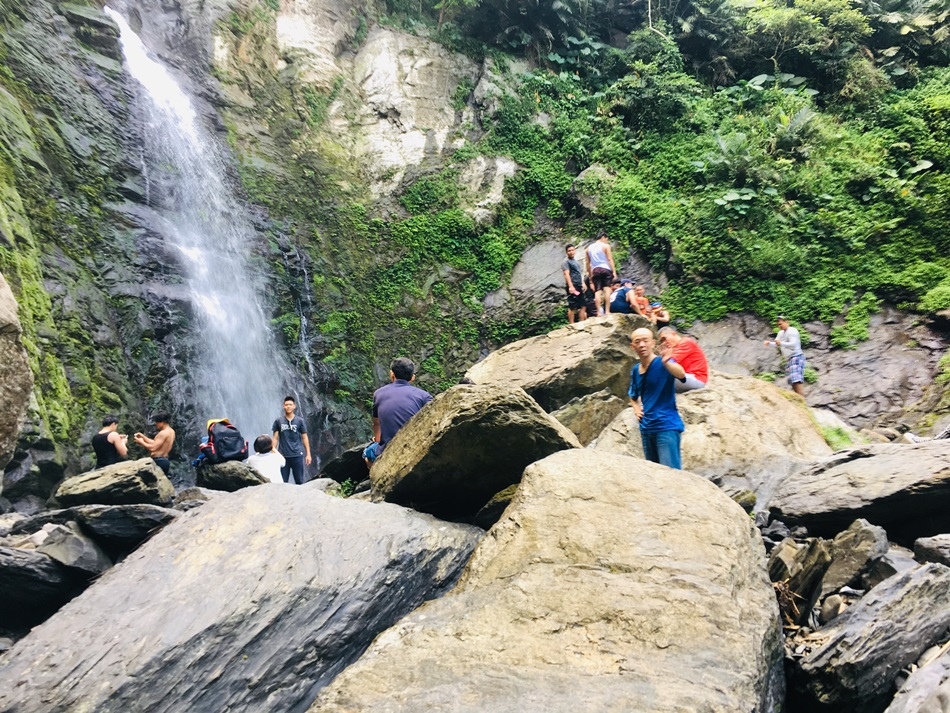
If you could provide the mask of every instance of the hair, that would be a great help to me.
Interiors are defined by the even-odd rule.
[[[293,395],[288,395],[283,399],[283,403],[289,401],[295,404],[296,406],[296,401]]]
[[[152,418],[152,422],[155,423],[161,422],[164,423],[170,423],[170,414],[164,411],[155,413]]]
[[[664,326],[658,330],[658,336],[661,336],[665,334],[678,334],[678,330],[672,326]]]
[[[393,360],[390,367],[391,370],[397,379],[408,381],[411,379],[415,371],[415,366],[411,359],[404,357],[400,357]]]
[[[779,315],[776,317],[776,321],[782,321],[787,322],[789,321],[787,317],[783,315]]]
[[[102,420],[102,426],[105,427],[118,423],[118,419],[116,417],[111,415],[106,415]]]
[[[603,230],[599,230],[596,237],[597,240],[607,237],[607,233]]]
[[[261,435],[254,439],[254,449],[256,453],[262,453],[260,454],[271,452],[273,448],[273,442],[271,437],[267,435]]]
[[[565,246],[565,252],[570,249],[572,248],[576,248],[574,244],[568,244],[566,245]]]

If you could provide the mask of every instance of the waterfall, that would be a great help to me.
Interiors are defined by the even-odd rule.
[[[167,246],[178,254],[194,312],[197,347],[188,373],[198,422],[215,417],[229,417],[251,441],[258,434],[269,433],[273,419],[281,412],[283,376],[290,371],[271,333],[271,327],[259,300],[267,286],[248,260],[256,239],[249,215],[227,184],[228,153],[202,122],[193,102],[167,68],[148,55],[148,50],[123,17],[109,7],[104,10],[118,25],[127,70],[140,86],[145,124],[144,154],[150,205],[161,217],[161,232]]]

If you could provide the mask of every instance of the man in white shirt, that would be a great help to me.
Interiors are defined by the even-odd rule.
[[[787,318],[781,315],[776,318],[780,330],[774,340],[767,340],[763,343],[767,346],[778,346],[786,360],[786,374],[788,382],[797,394],[804,396],[804,379],[805,357],[802,351],[800,333],[796,328],[791,326]]]
[[[285,458],[277,451],[273,447],[272,437],[265,434],[255,438],[254,445],[255,453],[247,459],[246,463],[271,482],[284,483],[281,473],[281,469],[285,463]]]

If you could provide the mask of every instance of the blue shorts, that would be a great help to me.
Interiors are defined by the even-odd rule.
[[[374,441],[369,444],[363,451],[363,457],[372,463],[380,456],[380,447],[379,443]]]
[[[788,383],[791,385],[798,383],[804,383],[804,378],[805,358],[804,354],[799,354],[789,357],[786,366],[786,374]]]

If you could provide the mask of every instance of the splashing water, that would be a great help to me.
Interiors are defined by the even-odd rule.
[[[195,316],[198,348],[189,374],[197,419],[228,417],[252,440],[255,434],[268,433],[274,417],[280,412],[283,376],[290,371],[271,335],[270,327],[259,298],[267,287],[248,261],[255,239],[249,216],[226,183],[228,157],[213,135],[204,128],[192,101],[167,68],[151,57],[147,49],[122,16],[110,8],[104,10],[118,25],[127,69],[144,91],[140,92],[145,111],[145,160],[150,200],[162,217],[162,234],[167,246],[179,253]]]

